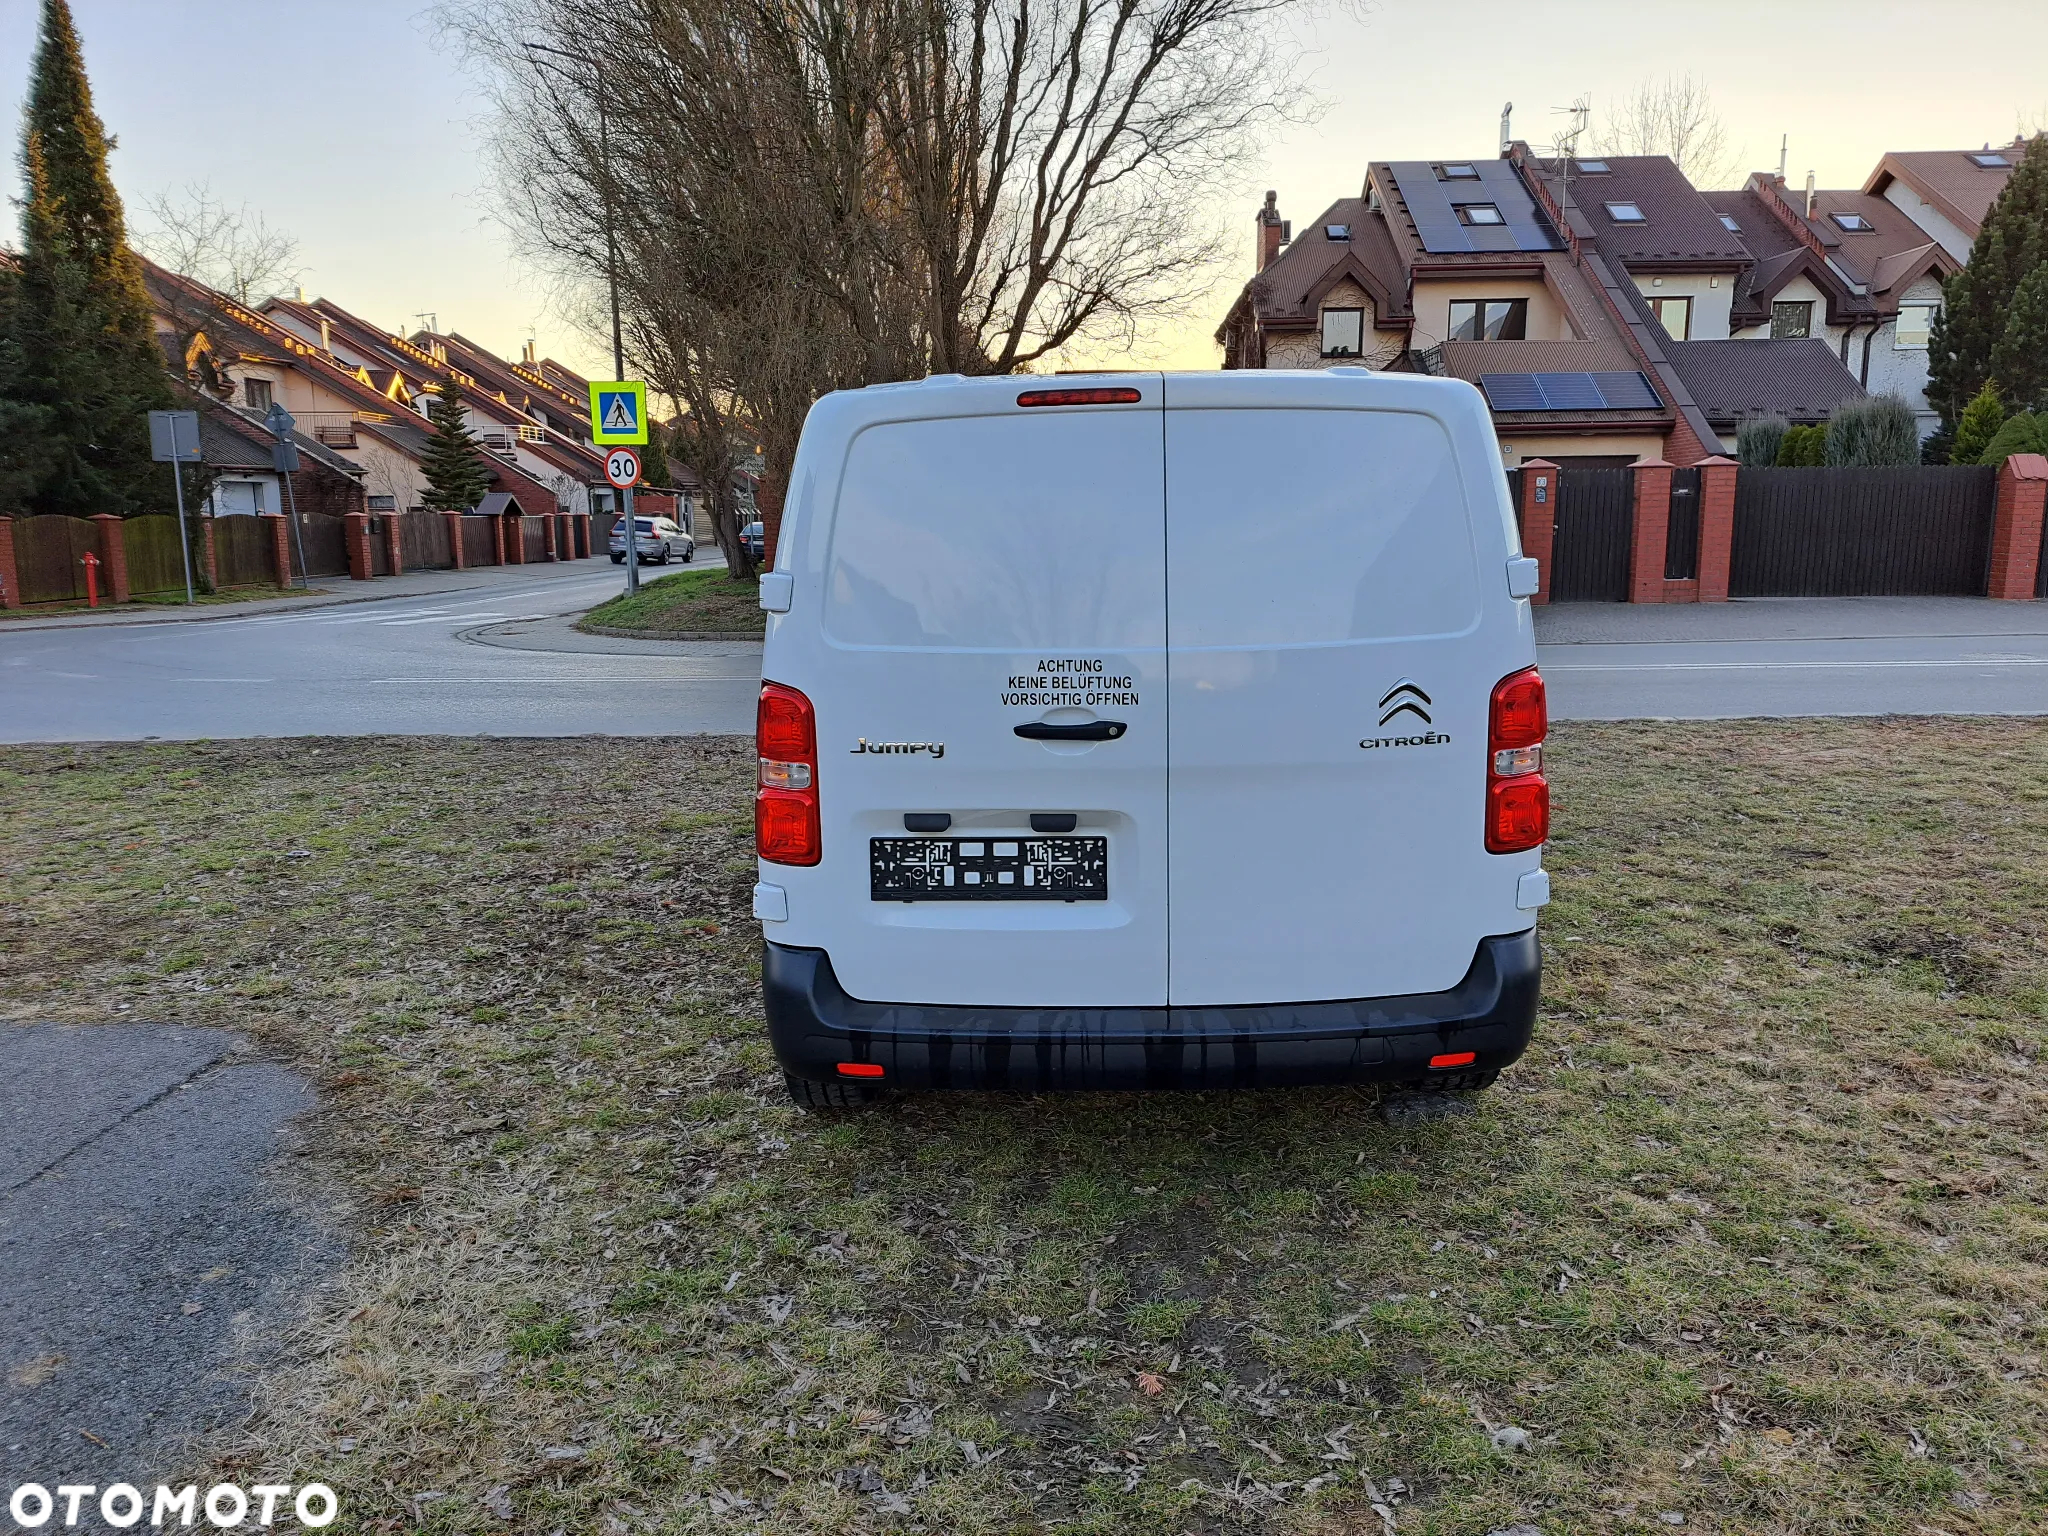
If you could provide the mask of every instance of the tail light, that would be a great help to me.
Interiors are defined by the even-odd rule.
[[[817,785],[817,740],[813,707],[804,693],[776,682],[763,682],[757,712],[758,786],[756,796],[757,853],[763,860],[788,865],[815,865],[821,858],[821,830]]]
[[[1485,845],[1490,853],[1522,852],[1539,846],[1547,839],[1549,814],[1548,784],[1542,772],[1543,741],[1547,733],[1547,707],[1544,684],[1533,667],[1504,678],[1494,689],[1490,701],[1485,829]]]

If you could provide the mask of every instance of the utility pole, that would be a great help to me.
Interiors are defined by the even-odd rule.
[[[530,54],[542,54],[574,62],[589,70],[596,83],[591,93],[597,109],[598,139],[598,178],[602,221],[607,251],[607,277],[615,379],[625,379],[621,308],[619,294],[619,251],[613,204],[606,101],[600,72],[592,61],[580,54],[528,40],[521,45]],[[627,593],[638,592],[640,584],[632,489],[617,492],[624,512],[616,525],[623,529]]]

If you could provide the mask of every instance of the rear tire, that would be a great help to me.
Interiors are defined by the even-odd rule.
[[[1499,1075],[1499,1068],[1490,1068],[1438,1073],[1405,1085],[1408,1091],[1426,1093],[1476,1092],[1492,1087]]]
[[[813,1081],[785,1073],[785,1085],[792,1099],[799,1108],[809,1113],[851,1110],[871,1105],[878,1096],[878,1090],[870,1086],[842,1081]]]
[[[609,557],[614,565],[623,565],[625,561],[625,554],[613,554]]]

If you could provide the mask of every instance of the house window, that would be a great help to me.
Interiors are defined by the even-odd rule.
[[[1502,226],[1505,221],[1497,205],[1491,203],[1455,204],[1457,214],[1461,222],[1469,226]]]
[[[1476,180],[1480,179],[1476,166],[1471,163],[1446,163],[1438,167],[1439,178],[1445,180]]]
[[[1842,230],[1852,232],[1870,232],[1874,227],[1868,219],[1859,213],[1838,211],[1830,214],[1832,221]]]
[[[269,410],[273,402],[272,383],[267,380],[250,378],[244,380],[243,386],[245,401],[250,409],[265,412]]]
[[[367,508],[372,513],[396,513],[396,494],[370,494],[367,498]]]
[[[1326,239],[1335,242],[1348,242],[1350,238],[1350,228],[1348,224],[1330,224],[1325,226]]]
[[[1771,335],[1773,339],[1802,339],[1810,337],[1813,306],[1813,300],[1777,301],[1772,304]]]
[[[1527,340],[1527,299],[1452,301],[1449,307],[1450,332],[1447,339],[1458,341],[1499,340]]]
[[[1894,344],[1895,349],[1926,349],[1930,343],[1932,321],[1939,306],[1932,303],[1901,303],[1895,325]]]
[[[1724,213],[1720,215],[1720,221],[1725,229],[1732,233],[1740,234],[1742,232],[1739,222],[1732,216]]]
[[[1651,297],[1650,307],[1668,336],[1675,341],[1685,341],[1689,335],[1692,300],[1689,296],[1675,297]]]
[[[1994,152],[1976,152],[1968,155],[1969,160],[1977,167],[1988,169],[2009,168],[2012,162],[2003,154]]]
[[[1363,310],[1358,308],[1327,309],[1322,312],[1322,356],[1327,357],[1356,357],[1362,354],[1362,330]]]
[[[1609,201],[1604,206],[1611,220],[1619,224],[1642,224],[1647,222],[1639,204],[1632,201]]]
[[[215,487],[213,501],[216,516],[259,516],[265,509],[262,483],[246,481],[220,481]]]
[[[1580,160],[1576,162],[1578,170],[1583,174],[1596,175],[1609,174],[1610,170],[1609,164],[1605,160],[1594,159],[1590,160]]]

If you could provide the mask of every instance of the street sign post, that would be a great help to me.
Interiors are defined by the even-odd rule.
[[[600,448],[646,445],[649,437],[645,382],[617,380],[590,382],[589,393],[592,442]],[[629,453],[630,473],[622,476],[613,466],[622,462],[616,453],[607,459],[607,478],[618,491],[623,508],[620,524],[623,537],[628,593],[639,591],[639,565],[632,488],[639,476],[640,456]]]
[[[202,462],[198,414],[193,411],[152,411],[148,413],[153,461],[173,463],[174,489],[188,606],[195,603],[190,547],[182,495],[182,464]]]
[[[590,382],[589,389],[592,442],[601,447],[620,445],[644,446],[649,440],[645,383],[636,381]]]
[[[265,424],[278,440],[272,448],[273,467],[283,481],[287,496],[294,544],[298,557],[297,583],[302,587],[308,586],[309,582],[303,550],[303,538],[296,506],[295,489],[291,476],[300,466],[300,454],[294,437],[295,419],[280,402],[274,402],[265,417]]]

